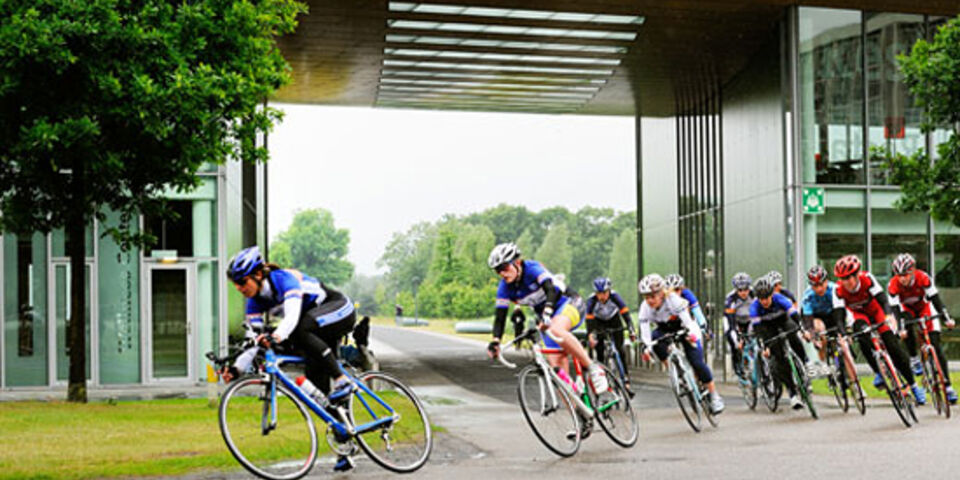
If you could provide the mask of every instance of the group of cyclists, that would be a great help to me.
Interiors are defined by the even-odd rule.
[[[869,272],[864,271],[857,255],[840,257],[832,271],[838,282],[829,281],[826,269],[816,264],[806,273],[809,286],[800,299],[784,287],[782,275],[774,270],[754,281],[746,272],[735,273],[730,281],[734,288],[725,298],[723,328],[737,375],[743,377],[740,358],[746,336],[755,335],[765,340],[786,332],[803,332],[786,337],[811,374],[821,367],[808,359],[800,338],[811,342],[830,330],[840,336],[838,342],[844,350],[850,347],[843,332],[858,331],[874,326],[918,404],[925,404],[925,393],[915,380],[921,372],[916,334],[904,324],[911,319],[931,317],[921,324],[938,354],[949,402],[956,403],[958,395],[950,383],[947,362],[941,346],[941,327],[954,328],[954,323],[929,275],[917,268],[915,259],[905,252],[892,262],[893,277],[885,287]],[[537,261],[523,258],[515,243],[502,243],[492,249],[487,264],[499,275],[492,340],[487,347],[491,358],[500,354],[500,345],[511,303],[531,308],[536,315],[545,353],[551,366],[568,374],[570,355],[586,369],[591,383],[603,404],[605,395],[612,395],[605,373],[572,332],[586,321],[588,344],[595,348],[600,364],[609,353],[596,336],[600,329],[614,333],[614,344],[624,358],[624,324],[631,341],[642,341],[644,361],[667,358],[667,344],[657,340],[685,330],[683,350],[699,382],[708,390],[711,413],[720,413],[725,408],[704,355],[704,340],[710,329],[698,300],[679,274],[644,276],[637,286],[642,297],[636,329],[625,301],[612,287],[610,279],[602,277],[593,281],[594,292],[586,301]],[[246,334],[258,344],[262,342],[287,343],[306,354],[306,377],[334,403],[348,397],[357,387],[337,367],[337,347],[356,323],[354,305],[346,295],[301,272],[265,262],[257,246],[244,249],[229,261],[226,274],[246,300]],[[793,408],[803,408],[794,380],[784,372],[784,349],[781,343],[766,349],[762,354],[774,360],[776,378],[786,386]],[[252,348],[219,373],[227,383],[247,371],[257,348]],[[856,341],[875,374],[874,385],[883,385],[867,336],[860,335]],[[283,317],[275,329],[264,329],[264,314]],[[348,456],[339,457],[336,470],[353,468]],[[518,334],[523,313],[513,310]],[[824,361],[822,341],[818,360]]]

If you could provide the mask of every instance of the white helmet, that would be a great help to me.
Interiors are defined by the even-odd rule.
[[[516,244],[508,242],[497,245],[492,250],[488,258],[488,266],[493,269],[495,269],[520,257],[521,252],[520,251]]]
[[[659,274],[653,273],[643,277],[639,283],[638,287],[640,295],[645,295],[657,292],[663,290],[665,287],[665,281]]]

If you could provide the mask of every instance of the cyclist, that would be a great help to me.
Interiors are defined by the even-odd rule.
[[[915,328],[906,329],[903,323],[907,320],[932,315],[931,304],[938,310],[947,328],[954,328],[954,321],[950,316],[932,280],[927,273],[917,268],[915,258],[909,254],[905,253],[896,257],[892,264],[893,276],[888,285],[889,299],[900,326],[900,336],[904,339],[914,367],[914,375],[922,374],[922,368],[918,355],[918,340]],[[948,363],[941,346],[941,323],[939,318],[925,321],[923,325],[937,354],[945,380],[947,399],[952,403],[957,403],[957,394],[950,381]]]
[[[639,292],[644,298],[639,311],[638,318],[641,339],[646,349],[643,354],[643,361],[651,361],[650,351],[651,347],[662,362],[666,362],[668,345],[660,342],[653,344],[653,342],[667,334],[676,332],[683,327],[688,331],[688,339],[681,346],[699,381],[705,385],[710,394],[710,404],[713,414],[720,414],[724,409],[724,403],[716,388],[712,372],[705,362],[700,340],[702,335],[699,327],[689,314],[687,301],[675,293],[668,291],[665,280],[659,275],[654,273],[646,276],[638,283]],[[656,324],[656,330],[651,331],[651,323]]]
[[[613,342],[617,349],[621,359],[626,359],[623,344],[623,323],[626,323],[631,341],[636,341],[635,329],[627,306],[619,294],[611,289],[612,283],[610,279],[605,277],[599,277],[593,281],[595,293],[588,298],[586,304],[586,323],[589,343],[591,347],[596,349],[597,360],[601,363],[605,361],[605,343],[597,341],[596,331],[599,327],[612,332]],[[627,361],[622,362],[625,375],[627,379],[625,387],[630,392],[628,366]]]
[[[774,293],[777,293],[786,297],[795,305],[797,305],[797,299],[793,292],[787,289],[783,285],[783,275],[778,271],[772,270],[765,275],[774,287]]]
[[[488,354],[495,359],[500,353],[500,344],[510,302],[531,307],[542,320],[538,325],[539,329],[547,334],[542,336],[544,346],[543,351],[552,367],[561,369],[569,375],[569,363],[567,355],[572,355],[588,370],[591,383],[600,396],[601,405],[609,401],[609,386],[603,370],[595,363],[591,361],[583,347],[571,331],[579,326],[582,318],[573,303],[554,282],[553,275],[535,260],[523,260],[519,249],[514,243],[503,243],[494,247],[488,259],[488,264],[501,278],[496,297],[496,306],[492,340],[488,346]]]
[[[829,281],[827,271],[820,265],[815,265],[808,270],[807,275],[809,286],[803,293],[801,305],[802,322],[804,330],[808,332],[815,332],[822,335],[827,329],[835,329],[837,333],[837,344],[846,352],[848,347],[845,338],[842,334],[845,326],[846,312],[844,308],[838,307],[835,295],[836,287],[834,283]],[[826,342],[821,340],[818,344],[819,357],[822,362],[826,361]]]
[[[247,335],[260,343],[269,335],[276,343],[288,343],[305,354],[305,376],[317,387],[328,395],[330,402],[344,401],[356,387],[341,371],[337,363],[338,347],[342,340],[353,328],[355,321],[354,303],[343,294],[328,287],[316,279],[293,269],[283,269],[273,263],[265,263],[257,246],[241,250],[229,263],[226,273],[238,291],[246,297],[246,315]],[[249,369],[258,349],[254,347],[242,353],[233,364],[220,373],[226,383]],[[349,456],[340,456],[334,468],[338,471],[349,470],[353,465]],[[264,315],[283,316],[276,328],[268,328]],[[330,389],[330,377],[334,378],[333,392]]]
[[[755,332],[766,341],[781,333],[798,329],[799,315],[793,303],[785,296],[775,292],[775,288],[769,276],[764,276],[757,280],[752,289],[756,297],[750,306],[750,330]],[[768,358],[772,355],[775,359],[777,376],[782,383],[787,386],[790,397],[790,402],[793,409],[803,409],[803,404],[799,397],[798,386],[789,370],[784,347],[781,341],[773,345],[764,347],[763,355]],[[803,369],[808,361],[805,351],[798,335],[788,335],[786,341],[790,342],[791,347],[802,360],[804,365],[796,366]]]
[[[728,293],[725,299],[725,305],[723,325],[725,337],[730,348],[732,362],[735,372],[739,377],[744,378],[744,372],[742,372],[742,344],[741,337],[747,332],[750,322],[749,308],[754,299],[751,287],[752,281],[751,277],[745,272],[739,272],[734,275],[731,280],[734,290]]]
[[[854,330],[858,331],[867,328],[870,324],[884,324],[877,331],[886,347],[896,368],[909,385],[918,404],[923,405],[926,400],[925,391],[917,385],[909,364],[909,360],[899,341],[887,322],[891,315],[887,294],[881,285],[871,273],[862,271],[860,259],[855,255],[847,255],[837,261],[834,268],[834,275],[839,279],[836,291],[837,305],[849,309],[854,317]],[[858,341],[862,353],[875,373],[874,385],[879,388],[885,383],[879,372],[875,357],[872,354],[872,343],[866,335],[859,335]]]
[[[682,276],[676,273],[666,275],[665,280],[668,289],[678,294],[688,302],[690,313],[697,322],[706,337],[709,337],[709,326],[703,313],[697,298],[691,290],[685,287],[685,282]]]

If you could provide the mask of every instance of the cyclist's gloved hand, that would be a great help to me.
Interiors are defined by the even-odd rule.
[[[235,378],[239,377],[239,372],[236,367],[231,365],[227,367],[223,367],[218,373],[225,384],[231,382]]]
[[[955,327],[955,322],[949,314],[949,313],[945,312],[943,313],[944,321],[946,326],[951,329]]]
[[[500,344],[499,340],[494,340],[489,343],[487,348],[488,352],[488,356],[491,358],[498,358],[500,351]]]
[[[695,346],[697,344],[698,338],[695,334],[691,333],[690,332],[687,336],[687,340],[690,344]]]

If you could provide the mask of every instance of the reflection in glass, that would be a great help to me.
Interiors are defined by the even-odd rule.
[[[71,270],[69,264],[54,264],[54,271],[55,319],[56,323],[57,359],[57,380],[66,382],[69,378],[70,362],[70,350],[68,346],[69,338],[69,323],[72,319],[71,306],[72,299],[71,284]],[[91,304],[95,299],[91,297],[90,292],[91,279],[89,266],[85,266],[85,294],[87,298],[86,307],[84,314],[85,364],[86,379],[90,380],[91,376],[90,366],[91,362],[90,344],[91,340],[90,318]]]
[[[816,262],[832,273],[836,260],[845,255],[854,254],[865,260],[866,249],[865,226],[865,211],[861,208],[832,207],[828,205],[824,215],[817,217],[816,254]]]
[[[941,297],[948,309],[955,318],[960,310],[960,228],[937,224],[935,239],[935,257],[934,261],[935,281]],[[941,343],[949,359],[960,359],[960,342],[954,341],[946,341]],[[958,338],[957,330],[946,331],[946,336],[953,340]]]
[[[916,106],[903,81],[896,58],[899,54],[908,53],[916,41],[924,36],[923,15],[885,14],[867,14],[866,35],[867,86],[871,180],[874,184],[889,184],[889,170],[884,167],[887,157],[894,155],[911,155],[924,149],[925,136],[920,129],[923,111]]]
[[[902,253],[910,253],[916,259],[918,268],[929,272],[929,245],[927,231],[927,215],[918,212],[910,213],[904,213],[891,208],[874,208],[871,215],[872,223],[871,235],[872,247],[872,263],[871,272],[885,285],[891,277],[891,265],[896,256]]]
[[[188,375],[187,354],[188,313],[187,306],[187,270],[172,270],[156,269],[151,271],[152,346],[153,378],[184,377]]]
[[[863,184],[863,124],[862,111],[863,103],[861,44],[861,15],[860,11],[817,8],[799,8],[799,35],[800,141],[804,183]]]

